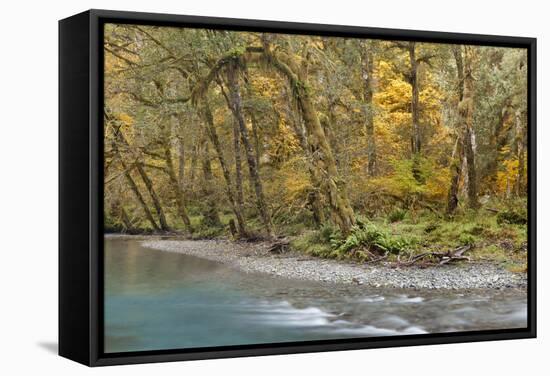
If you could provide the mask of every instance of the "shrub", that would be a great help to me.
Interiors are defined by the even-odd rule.
[[[353,227],[351,234],[344,239],[334,239],[330,242],[332,246],[338,254],[343,254],[363,249],[380,253],[388,252],[393,254],[397,254],[410,249],[414,242],[412,239],[393,235],[383,231],[371,224],[366,225],[360,224]]]
[[[388,216],[388,221],[391,223],[399,222],[404,220],[406,213],[406,211],[401,209],[395,209],[391,211]]]
[[[393,236],[383,233],[383,236],[379,238],[375,245],[378,248],[384,251],[394,254],[398,254],[409,250],[412,246],[414,242],[413,240],[402,237],[397,236]]]
[[[340,239],[341,235],[340,230],[336,228],[332,225],[328,223],[324,224],[323,224],[319,231],[319,241],[329,244],[335,239]]]

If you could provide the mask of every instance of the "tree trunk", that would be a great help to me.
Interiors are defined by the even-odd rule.
[[[479,206],[477,199],[477,175],[475,159],[474,138],[473,129],[469,126],[467,126],[464,136],[464,140],[465,152],[467,163],[468,185],[468,201],[470,208],[475,209]]]
[[[182,137],[178,137],[178,184],[180,188],[184,193],[185,191],[185,147],[184,142]]]
[[[205,138],[202,143],[202,156],[201,161],[204,180],[203,191],[208,204],[204,216],[206,223],[210,226],[218,227],[221,226],[221,222],[218,211],[218,206],[216,197],[214,195],[214,178],[212,172],[210,157],[210,152],[208,144]]]
[[[447,214],[452,216],[458,207],[459,199],[459,189],[460,179],[462,172],[462,167],[464,156],[463,122],[459,120],[459,124],[456,125],[458,132],[455,149],[452,154],[450,167],[451,181],[447,201]],[[458,102],[461,103],[463,99],[464,89],[464,78],[463,61],[460,46],[457,45],[452,48],[455,60],[457,71],[457,88]]]
[[[453,50],[457,68],[459,103],[458,108],[460,125],[459,130],[461,137],[458,141],[456,157],[451,164],[451,184],[448,197],[448,202],[447,213],[451,215],[453,214],[458,203],[458,184],[462,169],[464,158],[465,162],[467,187],[468,203],[470,208],[475,209],[479,206],[477,199],[477,174],[475,160],[475,156],[473,122],[473,95],[474,93],[472,71],[472,48],[467,46],[461,47],[456,46]]]
[[[453,215],[458,206],[459,200],[458,196],[459,190],[460,178],[462,171],[462,163],[464,156],[464,152],[463,141],[461,132],[459,132],[459,136],[457,137],[455,150],[451,158],[450,173],[451,171],[451,182],[448,194],[447,203],[447,215]]]
[[[259,173],[252,145],[251,145],[247,127],[244,118],[242,108],[242,102],[240,94],[240,89],[237,76],[237,61],[231,60],[227,67],[227,76],[230,94],[231,105],[231,110],[237,121],[239,126],[242,141],[245,149],[251,180],[253,181],[255,190],[257,207],[268,237],[272,237],[273,233],[271,221],[263,191],[263,187]]]
[[[166,218],[159,199],[154,189],[153,184],[151,180],[148,176],[144,169],[143,164],[140,160],[138,155],[134,155],[135,163],[136,168],[140,176],[146,187],[151,198],[159,219],[160,229],[164,231],[170,231],[170,228],[167,223]],[[124,145],[130,150],[130,146],[121,131],[112,124],[112,128],[116,136],[120,143]]]
[[[159,198],[154,189],[153,184],[151,180],[146,173],[143,166],[142,162],[136,162],[136,166],[137,170],[145,185],[150,195],[159,219],[161,230],[166,231],[170,231],[170,227],[168,226],[164,212]]]
[[[118,218],[121,220],[125,231],[127,231],[132,232],[134,229],[132,224],[126,211],[122,205],[120,201],[120,199],[115,199],[111,207],[111,216]]]
[[[119,159],[122,168],[124,172],[124,175],[130,188],[134,194],[136,198],[140,204],[145,214],[146,219],[149,221],[154,230],[158,231],[160,228],[156,222],[146,202],[137,185],[131,175],[131,171],[132,169],[128,167],[123,158],[119,150],[115,140],[112,141],[113,148]],[[119,132],[116,129],[115,132]]]
[[[120,205],[119,209],[120,217],[127,231],[133,232],[134,230],[132,223],[126,211],[122,205]]]
[[[199,154],[198,145],[199,144],[194,144],[192,148],[190,165],[188,173],[188,178],[186,182],[186,192],[193,191],[194,189],[194,185],[196,176],[198,155]]]
[[[259,168],[260,164],[260,139],[258,129],[258,123],[255,115],[251,110],[250,112],[250,116],[252,127],[252,133],[254,141],[254,147],[256,162],[256,164]]]
[[[355,222],[354,214],[348,199],[344,181],[340,179],[338,175],[335,161],[311,100],[303,93],[300,97],[300,101],[304,117],[305,124],[309,126],[310,136],[308,139],[313,149],[314,164],[318,171],[322,171],[322,184],[325,185],[330,204],[334,214],[336,222],[344,234],[348,234]]]
[[[187,232],[192,233],[193,231],[190,220],[185,205],[185,195],[182,189],[176,173],[173,161],[170,142],[171,130],[171,121],[174,119],[169,119],[169,123],[165,132],[163,140],[164,153],[164,157],[166,165],[166,171],[176,196],[176,203],[178,216],[181,218]]]
[[[306,157],[307,166],[312,186],[312,190],[308,194],[308,205],[311,209],[315,223],[319,227],[326,221],[325,216],[321,190],[321,184],[312,163],[313,157],[301,120],[295,115],[291,108],[288,109],[291,119],[291,123]]]
[[[235,178],[236,200],[236,204],[240,212],[242,212],[244,206],[243,183],[242,172],[241,149],[241,139],[239,127],[237,120],[234,119],[233,124],[234,151],[235,167]]]
[[[459,107],[464,124],[464,146],[467,163],[468,185],[468,200],[470,208],[475,209],[479,206],[477,199],[477,175],[475,159],[474,138],[473,122],[474,100],[473,96],[474,92],[472,72],[472,59],[473,49],[469,46],[464,46],[464,90],[463,99]]]
[[[518,170],[516,182],[516,194],[518,197],[522,195],[526,192],[525,185],[525,152],[524,152],[526,140],[525,137],[524,127],[522,127],[521,117],[521,113],[518,109],[515,114],[516,138],[517,147]]]
[[[328,197],[333,219],[345,235],[349,234],[355,222],[354,212],[348,200],[345,181],[339,178],[336,163],[330,146],[318,117],[316,110],[305,82],[301,80],[296,72],[300,72],[298,65],[291,57],[285,54],[279,54],[275,55],[269,50],[269,46],[265,44],[264,53],[269,63],[288,79],[295,98],[299,106],[307,133],[313,160],[312,160],[316,173],[320,176],[323,189]]]
[[[363,82],[363,95],[365,119],[365,127],[367,139],[367,157],[368,159],[367,172],[369,176],[375,176],[377,167],[376,144],[374,126],[373,90],[373,82],[374,60],[372,48],[372,41],[361,43],[361,67]]]
[[[241,209],[237,204],[235,194],[233,190],[233,186],[231,181],[230,172],[224,156],[220,141],[216,131],[211,111],[207,101],[205,101],[202,110],[202,112],[205,122],[207,133],[213,145],[217,155],[219,163],[221,167],[226,185],[226,189],[225,190],[233,212],[237,221],[238,231],[239,237],[245,238],[248,236],[246,228],[246,223]]]
[[[343,168],[341,167],[349,167],[344,164],[343,166],[340,160],[336,157],[341,154],[339,148],[339,144],[335,133],[335,129],[337,122],[335,113],[336,109],[335,98],[328,98],[329,104],[327,110],[328,113],[327,120],[321,121],[322,126],[332,151],[335,158],[336,164],[340,172]]]
[[[415,42],[409,42],[408,47],[410,67],[409,76],[408,76],[412,91],[411,104],[412,129],[411,144],[412,157],[413,163],[412,172],[415,179],[418,183],[423,183],[423,180],[420,169],[421,143],[421,135],[419,121],[419,97],[418,74],[418,62],[416,56],[416,46]]]
[[[511,115],[510,103],[506,100],[493,130],[490,139],[490,143],[491,149],[486,169],[483,174],[485,180],[489,187],[493,188],[496,187],[498,168],[500,156],[499,155],[500,150],[505,146],[507,139],[505,129],[505,124]]]
[[[254,109],[249,108],[247,112],[250,117],[252,128],[251,126],[254,143],[254,148],[256,160],[256,165],[260,168],[260,158],[261,154],[260,150],[261,146],[260,143],[259,124],[257,119],[256,114]],[[250,77],[248,76],[248,72],[244,69],[245,81],[245,85],[246,93],[249,97],[253,97],[254,93],[251,84]]]

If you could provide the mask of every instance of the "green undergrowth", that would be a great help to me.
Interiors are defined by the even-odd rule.
[[[273,216],[273,230],[278,236],[290,239],[292,249],[315,257],[352,260],[358,262],[392,262],[409,260],[416,255],[428,252],[444,252],[468,245],[473,247],[465,255],[475,262],[489,262],[496,263],[514,272],[524,272],[527,266],[527,223],[526,202],[512,204],[489,203],[476,211],[462,210],[452,218],[436,214],[432,210],[414,211],[398,208],[368,216],[359,216],[349,235],[344,236],[336,226],[327,223],[320,227],[316,227],[311,213],[305,212]],[[231,212],[219,212],[220,223],[211,224],[201,213],[205,210],[192,208],[188,211],[194,233],[186,235],[193,239],[231,238],[228,224],[233,217]],[[135,227],[129,230],[106,214],[105,219],[105,231],[148,234],[154,232],[146,221],[134,223]],[[262,222],[254,213],[247,213],[247,230],[250,238],[263,239],[264,229]],[[172,226],[173,232],[186,233],[181,218],[168,216],[167,220]],[[422,259],[422,263],[437,262],[429,258]]]
[[[445,252],[461,246],[469,245],[473,248],[465,254],[475,261],[486,261],[500,264],[510,270],[516,272],[525,271],[527,255],[526,247],[527,237],[525,222],[514,220],[519,217],[515,214],[505,217],[513,220],[502,221],[504,211],[492,212],[479,211],[477,212],[466,212],[453,218],[444,218],[428,212],[414,215],[414,220],[408,212],[396,214],[392,212],[388,216],[370,219],[358,218],[357,223],[348,236],[344,237],[339,230],[330,225],[324,225],[320,229],[305,231],[291,241],[291,245],[295,250],[318,257],[354,260],[360,262],[377,260],[384,256],[384,261],[395,262],[398,258],[402,261],[424,252]],[[424,261],[435,261],[428,258]]]

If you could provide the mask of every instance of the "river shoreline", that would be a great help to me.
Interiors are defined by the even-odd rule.
[[[373,264],[364,264],[345,261],[318,258],[291,251],[280,254],[269,253],[270,243],[233,242],[228,240],[192,240],[170,237],[113,235],[105,235],[109,238],[131,239],[139,240],[144,248],[190,255],[222,263],[246,273],[264,273],[284,278],[333,283],[355,284],[378,288],[437,289],[506,289],[510,288],[527,289],[527,274],[512,273],[492,263],[467,263],[426,267],[411,266],[398,268],[393,265]]]

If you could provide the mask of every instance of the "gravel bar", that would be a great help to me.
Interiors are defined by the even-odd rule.
[[[147,240],[140,243],[147,248],[190,255],[219,262],[248,273],[266,273],[286,278],[335,283],[348,283],[376,287],[426,289],[466,289],[489,288],[497,289],[510,288],[527,288],[527,278],[525,273],[512,273],[491,263],[467,263],[426,267],[422,268],[417,266],[398,267],[381,264],[365,264],[317,258],[290,251],[283,254],[273,254],[268,251],[270,243],[257,243],[235,242],[224,240]]]

